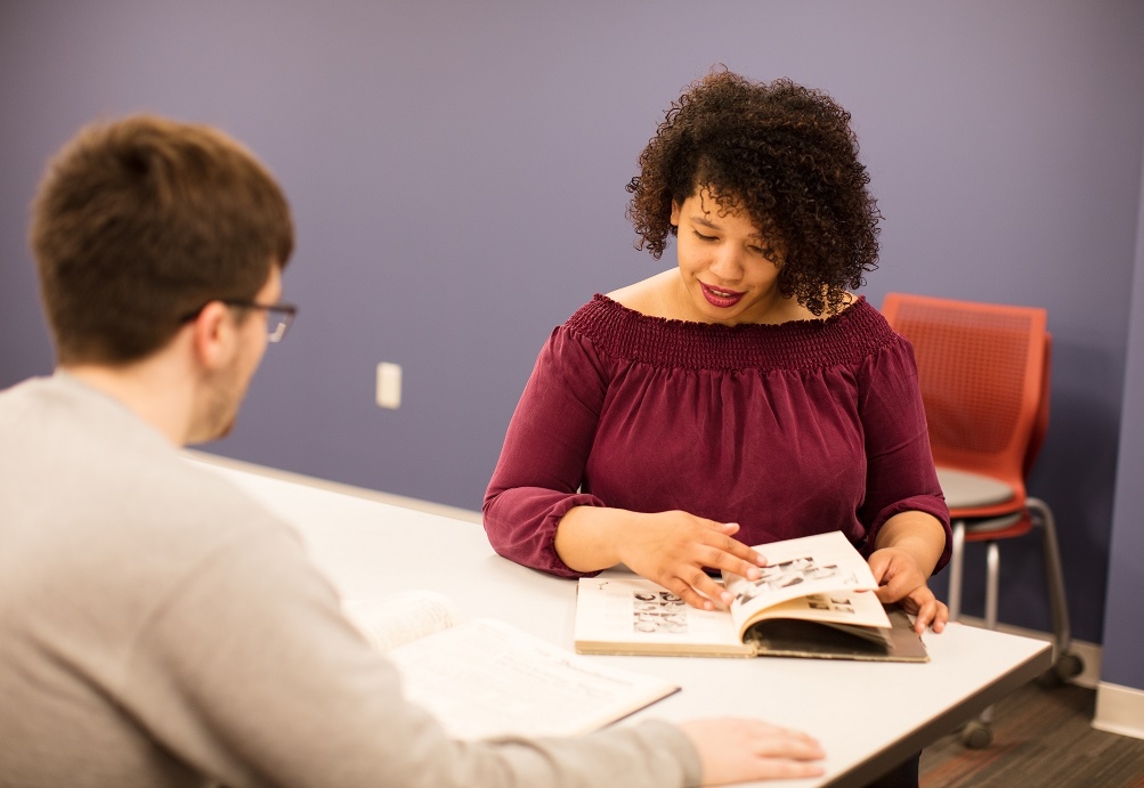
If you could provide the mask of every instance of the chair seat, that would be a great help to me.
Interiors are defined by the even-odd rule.
[[[1033,524],[1026,512],[1023,511],[999,517],[978,519],[968,518],[963,520],[965,528],[965,539],[968,542],[989,541],[1019,537],[1024,535],[1033,529]]]
[[[945,496],[946,503],[950,510],[975,508],[1000,504],[1017,498],[1012,486],[990,476],[941,466],[936,468],[939,481]]]

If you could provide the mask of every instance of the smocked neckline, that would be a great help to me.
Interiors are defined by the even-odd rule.
[[[897,339],[895,335],[879,312],[861,295],[843,311],[822,320],[798,320],[777,324],[745,323],[731,326],[646,315],[602,294],[598,294],[572,316],[566,325],[569,330],[586,338],[609,356],[660,367],[698,369],[807,369],[854,364]]]
[[[803,326],[818,326],[843,319],[867,299],[863,295],[859,295],[844,310],[825,318],[804,319],[788,321],[781,323],[741,323],[730,326],[719,323],[687,320],[676,318],[669,318],[645,314],[625,305],[605,294],[597,293],[593,297],[593,302],[605,302],[624,312],[628,313],[636,319],[660,322],[669,325],[675,324],[681,326],[696,326],[703,330],[707,328],[733,330],[754,328],[767,330]]]

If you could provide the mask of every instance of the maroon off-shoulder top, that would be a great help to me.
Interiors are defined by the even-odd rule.
[[[562,563],[553,546],[558,521],[573,505],[607,506],[648,513],[679,509],[716,521],[740,523],[737,538],[750,545],[838,529],[868,555],[879,527],[892,515],[912,509],[938,517],[948,534],[939,569],[950,558],[949,516],[933,465],[912,348],[863,297],[834,318],[771,325],[745,324],[732,327],[649,317],[598,294],[552,334],[542,350],[513,417],[484,502],[484,526],[495,551],[522,564],[564,577],[582,576]]]

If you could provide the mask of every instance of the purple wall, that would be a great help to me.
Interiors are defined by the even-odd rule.
[[[1137,234],[1136,261],[1129,332],[1126,378],[1109,566],[1109,579],[1103,643],[1104,647],[1101,681],[1144,690],[1144,625],[1140,602],[1144,597],[1144,478],[1144,187],[1142,187]]]
[[[293,199],[300,247],[286,278],[286,297],[301,302],[302,313],[286,344],[270,349],[234,436],[214,449],[222,453],[314,475],[475,509],[496,458],[506,424],[540,345],[552,327],[592,295],[644,277],[661,266],[633,249],[623,187],[670,98],[717,61],[756,78],[787,77],[828,90],[852,112],[885,216],[883,261],[864,292],[877,305],[889,289],[1048,307],[1055,351],[1052,426],[1030,488],[1052,504],[1060,520],[1075,635],[1101,641],[1140,193],[1144,108],[1144,5],[1116,0],[979,0],[954,4],[728,1],[709,8],[675,0],[638,3],[428,2],[205,2],[182,4],[111,0],[97,4],[9,0],[0,9],[0,387],[53,366],[25,242],[27,205],[47,155],[89,118],[144,109],[219,125],[248,143],[277,173]],[[1033,542],[1004,550],[1003,621],[1048,629],[1039,550]],[[381,360],[405,366],[404,404],[395,412],[373,405],[373,368]]]

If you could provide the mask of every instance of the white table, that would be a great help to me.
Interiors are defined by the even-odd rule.
[[[951,623],[943,634],[924,637],[932,660],[925,664],[908,664],[772,658],[746,659],[588,656],[631,670],[660,675],[679,684],[684,690],[634,715],[676,720],[723,715],[749,715],[807,731],[819,739],[827,754],[824,778],[761,783],[772,788],[859,787],[950,731],[1051,666],[1051,643]],[[300,530],[317,564],[327,572],[346,598],[368,599],[415,588],[438,590],[455,600],[464,616],[499,618],[571,651],[576,585],[514,564],[494,554],[480,525],[390,504],[365,491],[355,494],[325,488],[322,483],[227,461],[197,461],[221,472]]]

